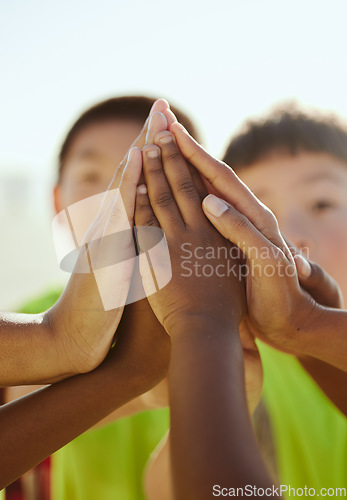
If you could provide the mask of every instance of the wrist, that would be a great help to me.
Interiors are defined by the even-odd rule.
[[[297,356],[312,356],[323,347],[319,339],[323,336],[326,337],[331,332],[333,319],[330,316],[329,311],[335,312],[327,308],[316,303],[311,303],[309,307],[303,310],[303,312],[298,316],[297,321],[293,324],[292,334],[289,338],[287,347]]]

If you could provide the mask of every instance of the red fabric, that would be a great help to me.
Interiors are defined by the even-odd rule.
[[[33,491],[31,497],[36,499],[34,500],[50,500],[50,471],[51,461],[49,457],[27,474],[33,474],[33,481],[30,481]],[[25,489],[24,483],[26,478],[20,478],[7,487],[5,493],[5,500],[26,500]],[[5,403],[4,396],[4,389],[0,387],[0,406]]]
[[[7,500],[27,500],[25,492],[27,482],[27,488],[30,488],[30,498],[34,498],[36,500],[50,500],[50,471],[51,461],[49,457],[36,467],[27,473],[24,477],[20,478],[7,487],[5,498]],[[29,481],[28,479],[29,475],[31,476]]]

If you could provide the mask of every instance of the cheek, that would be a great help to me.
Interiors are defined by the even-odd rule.
[[[329,224],[324,224],[318,232],[318,235],[315,246],[311,253],[312,260],[316,261],[320,265],[337,281],[341,288],[346,301],[347,299],[347,216],[336,218]]]
[[[65,208],[75,203],[93,196],[97,194],[105,192],[108,188],[109,182],[100,181],[95,183],[74,183],[72,182],[65,187],[63,191],[63,196]]]

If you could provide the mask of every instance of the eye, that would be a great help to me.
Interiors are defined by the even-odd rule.
[[[335,208],[335,203],[331,201],[327,200],[319,200],[312,205],[312,210],[315,212],[322,212],[331,209]]]

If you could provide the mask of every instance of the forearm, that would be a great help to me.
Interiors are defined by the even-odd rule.
[[[236,324],[232,328],[207,321],[201,322],[195,321],[173,335],[169,376],[169,382],[171,417],[171,451],[172,469],[175,498],[186,500],[211,498],[213,486],[217,484],[228,487],[243,487],[248,484],[253,484],[259,487],[272,487],[272,483],[261,458],[252,429],[245,396],[242,350]]]
[[[290,342],[290,350],[299,357],[310,356],[327,363],[347,373],[347,310],[327,308],[322,306],[313,313],[312,317],[308,317],[302,328],[296,330]]]
[[[116,409],[155,385],[165,375],[162,369],[158,370],[154,368],[152,373],[144,364],[122,356],[122,349],[117,349],[96,371],[83,375],[79,375],[51,386],[39,390],[14,402],[0,408],[0,440],[1,448],[7,451],[0,456],[0,489],[39,463],[45,458],[89,428]]]
[[[120,419],[130,417],[142,411],[150,409],[142,403],[142,396],[139,396],[118,408],[94,425],[93,425],[91,429],[99,428],[109,424]],[[12,402],[17,400],[22,397],[32,393],[43,387],[43,386],[36,385],[34,386],[18,386],[10,387],[5,389],[5,394],[4,398],[6,403]]]
[[[5,387],[13,385],[30,384],[51,383],[67,377],[73,374],[66,369],[63,360],[63,353],[57,349],[57,344],[50,328],[49,322],[45,314],[32,315],[12,313],[1,313],[0,320],[0,350],[1,354],[0,373],[0,385]]]

